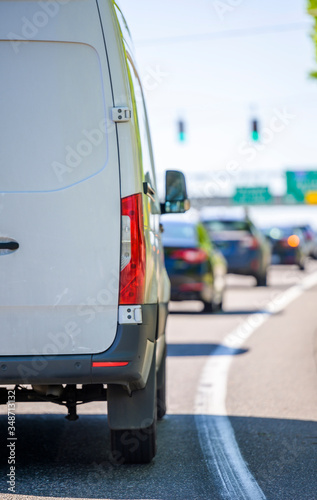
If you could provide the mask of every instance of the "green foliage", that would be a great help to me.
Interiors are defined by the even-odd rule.
[[[317,0],[307,0],[308,4],[307,7],[308,13],[314,17],[315,21],[314,30],[312,34],[312,38],[315,46],[316,56],[316,61],[317,59]],[[310,73],[310,77],[315,78],[317,78],[317,71],[313,71]]]
[[[308,0],[308,12],[312,15],[317,15],[317,14],[316,12],[316,14],[311,12],[312,11],[316,10],[317,11],[317,0]]]

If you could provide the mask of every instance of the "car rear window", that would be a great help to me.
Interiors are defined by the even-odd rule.
[[[14,192],[53,191],[67,187],[82,181],[102,170],[107,163],[107,142],[105,122],[105,105],[99,56],[95,49],[89,45],[78,43],[46,42],[21,42],[20,50],[15,54],[9,41],[0,41],[1,78],[0,83],[0,120],[1,124],[0,147],[0,192]]]
[[[197,232],[195,226],[191,224],[179,224],[171,222],[164,222],[163,224],[164,230],[162,240],[163,238],[163,244],[166,239],[183,240],[197,241]]]
[[[294,234],[299,235],[297,236],[302,236],[302,232],[299,228],[287,227],[272,227],[270,228],[266,228],[264,231],[265,234],[273,239],[280,240],[278,239],[286,238]]]

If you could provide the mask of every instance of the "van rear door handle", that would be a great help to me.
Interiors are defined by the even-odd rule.
[[[19,247],[19,243],[14,241],[9,241],[7,242],[0,242],[0,250],[6,249],[9,250],[17,250]]]

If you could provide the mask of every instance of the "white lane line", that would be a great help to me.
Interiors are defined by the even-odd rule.
[[[229,419],[226,412],[226,400],[228,377],[233,355],[223,355],[223,346],[234,349],[239,349],[249,337],[273,315],[281,311],[310,288],[317,285],[317,274],[316,272],[303,279],[300,283],[277,295],[266,305],[265,310],[250,315],[245,322],[225,337],[221,345],[212,351],[204,367],[198,387],[195,408],[195,421],[200,443],[208,469],[219,492],[220,498],[233,500],[265,500],[266,497],[249,470],[241,454]]]

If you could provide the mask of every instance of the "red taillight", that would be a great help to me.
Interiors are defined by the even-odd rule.
[[[259,247],[259,243],[256,237],[252,236],[245,236],[241,241],[241,245],[246,248],[253,250],[258,249]]]
[[[188,263],[193,264],[197,264],[205,262],[208,258],[208,254],[206,251],[199,249],[181,249],[175,251],[171,254],[171,258],[176,259],[183,260]]]
[[[145,278],[145,262],[146,256],[144,232],[142,194],[137,194],[121,199],[122,228],[121,268],[120,283],[120,296],[119,303],[123,305],[143,304],[144,300]]]
[[[126,362],[92,362],[92,367],[121,367],[126,366],[130,363]]]
[[[179,285],[179,290],[185,292],[199,292],[203,290],[204,288],[204,283],[187,283]]]

